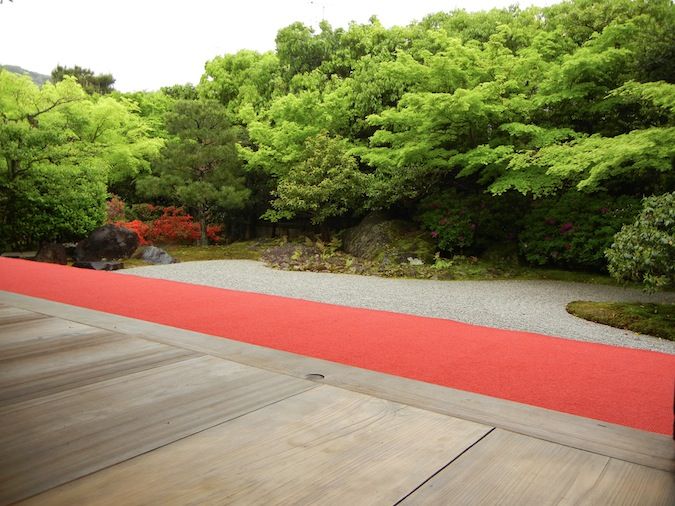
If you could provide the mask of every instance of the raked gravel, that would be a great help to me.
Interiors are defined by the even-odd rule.
[[[542,280],[467,281],[443,281],[385,278],[356,275],[283,271],[269,268],[260,262],[245,260],[215,260],[133,268],[118,272],[153,278],[159,278],[210,286],[277,295],[341,305],[384,310],[453,320],[493,327],[528,331],[579,340],[596,342],[675,354],[675,342],[655,338],[586,321],[568,314],[565,309],[567,303],[574,300],[615,301],[675,302],[675,294],[671,292],[649,296],[638,290],[612,286]]]

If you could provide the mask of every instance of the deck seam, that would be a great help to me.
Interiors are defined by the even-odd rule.
[[[493,427],[492,428],[457,455],[448,462],[433,473],[407,494],[392,505],[393,506],[398,506],[429,482],[435,477],[446,469],[461,457],[472,449],[492,433],[497,428]]]

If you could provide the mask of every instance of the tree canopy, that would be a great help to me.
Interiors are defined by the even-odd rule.
[[[167,115],[166,122],[167,130],[170,136],[155,167],[153,174],[139,180],[137,185],[141,193],[150,197],[160,197],[185,207],[200,223],[202,244],[207,244],[206,224],[216,210],[228,211],[243,207],[250,192],[244,185],[240,164],[234,147],[235,135],[225,115],[225,108],[216,102],[204,101],[178,100]]]
[[[671,0],[567,0],[549,7],[510,8],[471,13],[460,10],[436,13],[405,26],[384,27],[376,17],[338,29],[323,21],[316,30],[297,21],[277,31],[275,50],[262,53],[250,50],[216,56],[206,63],[199,85],[174,85],[155,92],[109,93],[112,83],[87,69],[60,69],[57,78],[39,88],[24,79],[0,71],[0,144],[3,148],[1,206],[18,213],[15,182],[53,167],[74,167],[101,175],[111,190],[133,201],[152,197],[156,202],[182,204],[202,222],[244,207],[252,219],[301,220],[324,226],[339,217],[349,221],[377,209],[420,222],[446,251],[464,251],[478,243],[485,223],[511,231],[522,257],[596,267],[598,260],[583,244],[605,244],[628,218],[641,198],[675,190],[675,7]],[[512,203],[513,227],[497,217]],[[602,237],[584,239],[602,228]],[[591,212],[585,224],[573,223]]]

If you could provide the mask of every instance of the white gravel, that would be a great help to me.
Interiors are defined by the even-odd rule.
[[[611,286],[553,281],[440,281],[385,278],[355,275],[284,271],[272,269],[259,262],[244,260],[216,260],[134,268],[118,272],[153,278],[159,278],[204,285],[277,295],[342,305],[378,309],[453,320],[494,327],[529,331],[584,341],[590,341],[675,354],[675,343],[586,321],[568,314],[565,309],[567,303],[574,300],[617,301],[675,302],[675,294],[671,292],[649,296],[637,290]]]

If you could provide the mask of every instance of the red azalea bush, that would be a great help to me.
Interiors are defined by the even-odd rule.
[[[192,216],[186,213],[184,209],[179,207],[162,207],[149,204],[133,204],[126,214],[135,219],[125,222],[124,211],[124,202],[116,196],[108,202],[109,221],[133,231],[139,236],[139,245],[148,245],[153,243],[166,244],[193,244],[199,241],[201,236],[199,223],[195,222]],[[221,242],[222,225],[207,225],[206,235],[211,243]],[[109,219],[114,216],[119,218],[115,220]]]
[[[127,222],[116,222],[115,225],[119,227],[123,227],[133,231],[136,233],[139,239],[139,246],[149,245],[150,243],[146,238],[151,227],[139,220],[134,220]]]
[[[199,240],[200,236],[200,228],[199,224],[194,222],[191,216],[182,209],[183,208],[171,207],[165,207],[161,216],[157,219],[153,221],[148,235],[148,239],[154,242],[165,244],[191,244]]]

